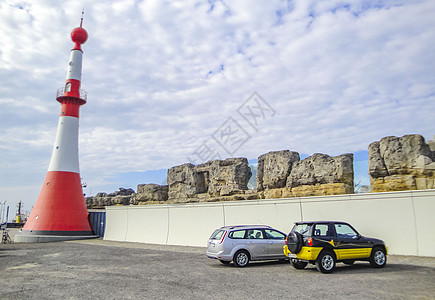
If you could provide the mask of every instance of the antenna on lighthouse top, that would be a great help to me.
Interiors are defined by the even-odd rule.
[[[84,8],[83,7],[82,13],[81,22],[80,23],[80,27],[82,27],[83,19],[84,12]]]
[[[83,20],[84,10],[83,8],[82,15],[80,25],[80,27],[74,28],[71,33],[71,38],[75,45],[73,49],[74,50],[80,50],[81,52],[81,48],[80,45],[85,43],[88,37],[88,35],[86,31],[82,26],[83,24]]]

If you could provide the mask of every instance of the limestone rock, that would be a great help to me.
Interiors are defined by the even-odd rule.
[[[328,183],[326,184],[303,185],[292,188],[292,195],[295,197],[321,196],[330,195],[349,194],[353,193],[353,186],[345,183]]]
[[[131,196],[126,196],[118,195],[110,199],[110,205],[129,205],[131,198]],[[109,205],[104,205],[107,206]]]
[[[427,178],[422,177],[424,178],[417,178],[415,179],[416,187],[418,190],[429,189],[435,189],[435,177],[430,178],[426,177]]]
[[[89,208],[93,208],[94,207],[94,203],[93,201],[94,197],[90,196],[89,197],[85,197],[85,200],[86,206],[89,210]]]
[[[268,189],[285,188],[287,179],[291,171],[292,167],[295,162],[300,161],[299,153],[286,150],[281,151],[273,151],[262,155],[258,158],[257,181],[257,191],[262,191]]]
[[[134,190],[130,188],[129,189],[121,188],[123,187],[119,188],[119,191],[116,191],[111,193],[107,195],[108,197],[123,196],[127,196],[132,195],[134,194]]]
[[[208,194],[211,196],[228,196],[239,193],[244,190],[248,190],[247,185],[252,173],[246,158],[230,158],[223,160],[214,160],[209,166],[209,170],[208,174],[209,178],[208,189]]]
[[[104,208],[105,206],[122,205],[128,205],[135,194],[133,189],[120,188],[119,190],[108,194],[103,192],[98,193],[93,197],[86,197],[86,204],[87,208]]]
[[[259,198],[257,192],[254,190],[244,190],[237,194],[233,194],[228,196],[217,196],[211,197],[208,193],[206,197],[199,197],[195,199],[195,202],[212,202],[227,201],[231,201],[250,200],[257,199]],[[188,200],[192,200],[194,199],[190,199]]]
[[[379,178],[371,178],[370,183],[372,192],[398,191],[415,190],[417,189],[415,177],[411,175],[390,175],[392,176],[387,176]]]
[[[374,142],[369,145],[368,149],[369,163],[369,174],[375,178],[387,176],[389,175],[383,159],[380,153],[380,142]]]
[[[327,184],[338,183],[343,183],[353,187],[354,176],[353,169],[353,154],[345,154],[334,157],[331,157],[325,154],[317,153],[301,161],[294,163],[287,181],[287,188],[292,188],[305,185]]]
[[[424,138],[420,135],[406,135],[402,137],[397,137],[391,136],[383,138],[378,142],[372,143],[369,147],[369,172],[371,183],[371,192],[395,191],[421,189],[431,188],[435,179],[435,164],[434,159],[435,153],[429,144],[426,144]]]
[[[265,189],[263,193],[265,199],[288,198],[294,197],[292,193],[291,189],[287,188],[276,188],[274,189]]]
[[[251,171],[248,162],[246,158],[227,158],[229,159],[211,161],[195,166],[191,164],[186,164],[174,167],[168,170],[168,177],[167,181],[169,186],[168,199],[172,201],[184,203],[198,201],[198,195],[206,193],[207,195],[200,196],[203,199],[211,197],[228,196],[240,193],[248,189],[247,184],[251,176]]]
[[[88,208],[103,208],[106,206],[122,205],[126,205],[130,204],[131,196],[123,196],[117,195],[119,196],[97,197],[87,197],[86,201],[87,207]]]
[[[199,194],[204,194],[204,198],[207,194],[208,197],[208,191],[210,183],[210,167],[213,162],[214,161],[209,161],[207,162],[202,164],[196,165],[194,169],[197,172],[198,180],[197,186],[198,185]]]
[[[267,199],[329,195],[353,193],[353,183],[354,179],[353,166],[353,154],[345,154],[334,157],[318,153],[301,161],[298,153],[287,151],[270,152],[259,157],[258,162],[257,184],[259,198],[263,198]]]
[[[199,177],[198,173],[197,173],[193,164],[189,163],[173,167],[168,170],[167,181],[169,189],[168,194],[168,199],[176,199],[193,198],[197,194],[203,192],[201,184],[203,181]]]
[[[434,140],[429,140],[427,143],[429,146],[432,152],[432,160],[435,161],[435,137],[434,135]]]
[[[144,202],[153,203],[160,203],[164,202],[168,200],[168,189],[169,191],[168,185],[146,184],[139,184],[137,187],[137,192],[135,196],[131,199],[131,204],[144,204]]]
[[[408,174],[410,170],[416,167],[417,158],[421,155],[426,156],[432,160],[432,153],[429,146],[425,142],[424,138],[420,135],[406,135],[402,137],[397,137],[391,136],[380,139],[380,154],[383,159],[389,175],[400,174]]]

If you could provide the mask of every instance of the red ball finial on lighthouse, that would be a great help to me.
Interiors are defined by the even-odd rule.
[[[82,10],[82,16],[80,26],[72,30],[71,34],[71,38],[75,45],[73,49],[74,50],[81,50],[81,49],[80,45],[85,43],[87,41],[88,37],[87,31],[82,27],[84,10],[83,12]]]

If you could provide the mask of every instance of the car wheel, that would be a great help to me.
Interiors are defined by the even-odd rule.
[[[220,260],[221,263],[225,265],[231,264],[230,263],[230,261],[228,261]]]
[[[327,251],[320,253],[315,263],[318,270],[323,273],[332,273],[335,267],[336,263],[335,257],[333,253],[328,251]]]
[[[387,259],[386,254],[384,249],[380,247],[375,247],[372,251],[372,253],[370,257],[370,265],[375,268],[381,268],[385,266]]]
[[[307,265],[309,263],[305,262],[299,261],[295,259],[290,259],[290,264],[296,269],[304,269]]]
[[[292,232],[288,235],[287,240],[287,246],[290,252],[296,254],[300,252],[302,248],[302,246],[303,238],[301,234],[297,232]]]
[[[342,262],[345,264],[348,265],[352,265],[356,262],[353,260],[346,260]]]
[[[245,250],[241,250],[237,252],[236,253],[233,258],[233,262],[235,266],[240,267],[245,267],[249,262],[249,253]]]

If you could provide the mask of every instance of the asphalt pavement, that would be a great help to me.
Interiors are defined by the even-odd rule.
[[[311,298],[324,299],[435,299],[435,258],[431,258],[389,255],[386,268],[380,269],[372,269],[367,262],[358,262],[351,266],[339,264],[333,274],[321,274],[311,264],[304,270],[297,270],[291,267],[288,262],[260,262],[250,263],[246,268],[238,268],[233,265],[222,265],[219,261],[210,259],[205,256],[206,248],[156,245],[107,241],[100,239],[89,240],[32,244],[0,244],[0,299],[251,299],[307,299]]]

